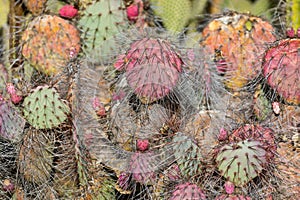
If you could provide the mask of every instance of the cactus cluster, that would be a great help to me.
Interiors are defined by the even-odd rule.
[[[268,7],[263,1],[271,0],[241,1],[246,5],[240,6],[229,5],[227,0],[68,0],[10,1],[9,28],[1,22],[3,12],[0,12],[0,34],[9,31],[9,44],[0,38],[0,199],[168,199],[172,200],[213,199],[219,200],[256,199],[296,199],[299,195],[299,175],[297,167],[299,163],[300,85],[299,63],[300,31],[295,11],[299,3],[295,1],[291,4],[285,3],[287,21],[286,34],[282,34],[277,24],[278,19],[269,20],[273,10],[264,13],[266,18],[231,10],[210,16],[217,9],[213,6],[229,6],[243,9],[250,5],[262,8]]]

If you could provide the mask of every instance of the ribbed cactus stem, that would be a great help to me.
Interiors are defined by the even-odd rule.
[[[296,29],[300,28],[300,1],[298,0],[287,0],[286,8],[287,26],[291,27],[295,30],[298,30]]]

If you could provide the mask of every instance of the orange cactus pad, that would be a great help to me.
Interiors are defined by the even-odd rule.
[[[80,48],[80,37],[79,32],[76,27],[71,24],[67,21],[59,17],[55,16],[47,15],[36,17],[27,27],[22,36],[22,55],[38,70],[48,75],[56,74],[62,71],[64,67],[72,58],[76,57],[79,52]]]
[[[228,88],[235,90],[237,90],[245,86],[246,84],[257,76],[261,70],[261,62],[263,54],[266,48],[265,48],[264,44],[276,41],[276,39],[272,25],[260,18],[244,14],[234,12],[230,12],[229,14],[212,20],[203,30],[203,39],[201,43],[206,49],[207,53],[215,57],[215,61],[225,60],[226,64],[225,75],[225,83]],[[218,52],[218,55],[215,53]]]

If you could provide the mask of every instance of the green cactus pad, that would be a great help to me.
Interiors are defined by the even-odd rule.
[[[100,53],[109,54],[109,53],[115,44],[115,39],[114,41],[113,36],[125,29],[126,25],[125,15],[123,6],[122,1],[118,0],[101,0],[91,4],[82,12],[82,16],[78,22],[79,27],[82,32],[81,37],[84,42],[83,50],[85,54],[90,55],[91,54]],[[95,52],[95,50],[99,51],[101,52]]]
[[[263,169],[266,163],[267,163],[266,158],[266,152],[262,146],[260,142],[251,140],[244,140],[234,144],[224,145],[220,150],[216,158],[218,170],[220,171],[221,175],[225,177],[228,180],[232,182],[237,186],[242,186],[246,184],[251,180],[259,175],[259,174]]]
[[[202,164],[201,161],[202,155],[200,151],[200,149],[192,140],[192,139],[182,133],[177,133],[177,134],[173,139],[173,145],[174,155],[181,171],[183,175],[188,176],[186,177],[191,177],[201,172],[201,168]]]
[[[186,26],[192,12],[192,4],[190,0],[152,0],[153,4],[153,8],[155,12],[156,15],[160,17],[163,21],[163,23],[167,30],[175,32],[178,32],[182,31],[185,26]]]
[[[24,109],[24,116],[32,126],[38,129],[44,129],[57,127],[57,126],[67,119],[67,115],[70,111],[68,106],[59,98],[59,94],[54,89],[47,86],[39,86],[30,94],[25,98],[23,103]]]

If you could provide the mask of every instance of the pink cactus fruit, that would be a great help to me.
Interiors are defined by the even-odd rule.
[[[260,125],[247,124],[245,125],[240,127],[233,131],[231,135],[229,137],[229,141],[232,142],[238,142],[250,139],[260,142],[262,146],[266,151],[266,160],[270,163],[273,159],[277,149],[277,147],[275,143],[274,131],[272,129],[265,127],[260,126]]]
[[[281,110],[280,107],[280,103],[278,102],[272,102],[272,107],[273,111],[277,116],[279,114]]]
[[[139,6],[135,4],[131,4],[133,5],[128,6],[126,10],[127,16],[130,21],[134,21],[137,20],[139,13]]]
[[[130,171],[132,174],[132,179],[136,181],[143,184],[151,184],[155,183],[156,175],[155,170],[157,166],[154,158],[154,154],[151,152],[144,152],[146,153],[140,152],[136,152],[131,156],[130,167]]]
[[[187,182],[182,184],[177,185],[171,196],[172,197],[168,200],[196,200],[194,199],[201,200],[206,200],[206,197],[202,189],[195,184],[194,184]]]
[[[169,42],[165,40],[152,38],[144,38],[137,41],[133,42],[125,55],[121,55],[115,64],[115,67],[118,71],[124,69],[128,83],[135,93],[143,103],[151,103],[168,95],[172,89],[177,84],[182,68],[183,62]]]
[[[11,100],[14,104],[18,104],[22,99],[22,96],[17,93],[19,93],[15,88],[15,86],[11,83],[7,83],[6,85],[6,89],[9,94],[11,98]]]
[[[226,183],[224,185],[225,190],[227,194],[232,194],[234,192],[235,186],[232,182],[228,181],[226,181]]]
[[[251,198],[247,196],[239,195],[227,195],[223,194],[215,198],[215,200],[251,200]]]
[[[265,53],[263,65],[263,74],[266,79],[268,85],[272,88],[288,103],[298,105],[300,104],[300,56],[299,52],[300,44],[300,38],[295,38],[291,39],[287,38],[279,41],[276,46],[272,47]]]
[[[149,149],[149,140],[145,139],[138,139],[137,142],[137,149],[141,151],[145,151]]]
[[[287,28],[286,33],[287,37],[291,38],[295,37],[295,30],[291,27],[289,28]]]
[[[78,13],[78,10],[72,5],[64,5],[61,9],[60,7],[59,14],[60,16],[66,18],[71,19],[75,17]]]
[[[4,191],[12,193],[15,189],[15,185],[13,184],[11,180],[7,179],[6,178],[3,182],[3,189]]]
[[[219,132],[218,139],[219,141],[223,141],[227,139],[228,138],[228,134],[227,130],[226,130],[223,128],[221,128]]]

